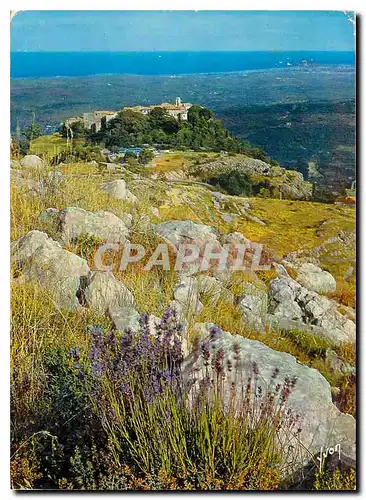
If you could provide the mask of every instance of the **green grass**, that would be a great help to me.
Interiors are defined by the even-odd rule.
[[[52,135],[41,136],[36,139],[32,140],[30,144],[30,154],[40,155],[44,155],[50,158],[57,155],[62,152],[67,150],[67,139],[56,133]],[[73,145],[79,144],[83,143],[83,139],[73,139]]]

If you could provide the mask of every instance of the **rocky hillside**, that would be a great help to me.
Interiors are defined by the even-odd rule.
[[[293,170],[288,170],[278,165],[272,165],[261,160],[248,157],[244,155],[235,155],[234,157],[220,156],[219,157],[205,160],[190,168],[190,173],[199,177],[203,180],[209,180],[223,174],[227,174],[234,171],[239,172],[243,172],[248,175],[253,186],[253,193],[262,197],[269,197],[285,199],[304,200],[309,200],[312,196],[312,183],[304,181],[302,174]]]
[[[46,422],[30,423],[42,406],[55,413],[47,381],[67,376],[57,371],[55,361],[62,350],[70,351],[80,366],[87,362],[92,340],[85,327],[99,325],[117,335],[127,331],[135,337],[147,328],[149,338],[159,338],[168,321],[166,311],[177,316],[183,357],[181,367],[183,385],[193,406],[205,383],[221,373],[220,389],[227,405],[231,406],[233,386],[237,391],[236,405],[244,404],[248,381],[255,381],[253,401],[263,401],[270,393],[281,409],[284,403],[296,420],[297,428],[284,426],[276,439],[287,440],[278,486],[284,480],[293,485],[308,481],[316,468],[319,451],[339,445],[336,465],[346,470],[354,468],[356,456],[355,445],[355,210],[351,207],[300,201],[311,198],[311,185],[298,173],[242,156],[196,154],[190,158],[167,154],[156,165],[134,172],[113,164],[70,164],[52,168],[33,154],[11,164],[12,214],[12,352],[15,432],[13,442],[17,445],[33,433],[48,430]],[[228,245],[246,245],[250,264],[261,244],[260,270],[249,265],[243,270],[221,269],[218,265],[202,270],[200,253],[180,270],[157,265],[147,269],[147,264],[159,244],[168,244],[168,262],[175,263],[181,245],[193,242],[203,246],[210,243],[218,252]],[[259,197],[232,196],[209,185],[212,177],[233,170],[244,171],[258,188]],[[123,268],[120,262],[127,243],[144,246],[145,256]],[[96,267],[95,255],[102,244],[108,244],[103,263],[108,269]],[[57,438],[67,452],[71,445],[61,433]],[[104,366],[94,344],[93,360]],[[110,352],[98,340],[99,352]],[[100,398],[108,398],[106,388]],[[44,474],[40,464],[36,473]],[[296,457],[288,451],[296,448]]]

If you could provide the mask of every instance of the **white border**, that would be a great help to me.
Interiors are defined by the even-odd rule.
[[[93,0],[84,1],[76,0],[65,0],[61,3],[49,0],[15,0],[10,3],[6,2],[0,7],[1,75],[1,90],[0,94],[2,115],[0,122],[1,158],[0,175],[0,220],[2,237],[0,251],[1,264],[0,269],[1,284],[0,319],[1,323],[0,336],[0,399],[1,406],[0,437],[0,489],[1,499],[12,498],[14,493],[9,490],[9,430],[10,426],[9,413],[9,252],[9,143],[10,132],[9,127],[10,92],[9,73],[10,30],[9,15],[10,10],[56,10],[61,8],[65,10],[260,10],[340,10],[355,11],[361,16],[366,10],[364,2],[360,0],[321,0],[309,0],[302,2],[291,0],[268,1],[258,0],[254,3],[246,3],[236,0],[228,0],[221,2],[214,0],[157,0],[153,2],[134,0],[133,4],[119,0],[107,0],[100,2]],[[358,167],[360,172],[358,181],[359,231],[366,218],[366,204],[362,202],[363,180],[362,173],[364,158],[360,156]],[[362,284],[366,282],[366,271],[363,266],[364,248],[363,241],[364,233],[358,235],[360,252],[358,256],[360,292]],[[363,359],[365,331],[363,318],[359,321],[358,370],[361,371]],[[358,414],[359,418],[365,414],[364,381],[359,380]],[[364,104],[358,109],[360,124],[358,139],[360,149],[366,142],[366,135],[361,125],[365,109]],[[360,461],[358,478],[361,488],[366,470],[364,461]],[[364,60],[364,38],[360,37],[359,50],[359,63]],[[362,63],[358,68],[360,82],[359,92],[365,89],[365,83],[362,77]],[[359,424],[359,458],[363,458],[361,454],[362,446],[361,439],[363,430]],[[361,312],[366,310],[365,294],[360,297]],[[47,497],[50,493],[41,493]],[[164,495],[174,495],[174,493],[167,493]],[[198,497],[199,493],[190,495]]]

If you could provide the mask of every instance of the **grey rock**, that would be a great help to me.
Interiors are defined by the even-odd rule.
[[[198,286],[197,278],[187,277],[181,280],[174,288],[174,295],[175,303],[171,304],[177,311],[179,313],[186,317],[199,314],[203,307],[203,306],[199,299]]]
[[[305,323],[301,320],[295,320],[284,317],[279,316],[275,316],[271,314],[267,314],[264,318],[265,323],[270,326],[274,330],[295,330],[307,332],[311,333],[320,337],[324,335],[324,332],[322,328],[315,325]]]
[[[10,178],[12,183],[18,188],[22,188],[26,191],[30,192],[35,195],[39,195],[43,194],[44,190],[44,186],[43,186],[42,182],[36,180],[31,178],[27,177],[26,172],[21,170],[11,169],[10,174]]]
[[[211,305],[215,305],[218,301],[222,295],[224,295],[225,290],[222,283],[217,278],[203,275],[197,277],[197,282],[198,292],[200,295],[202,294],[207,296]],[[226,298],[230,298],[228,292],[226,289],[227,294],[225,294]]]
[[[159,235],[164,238],[166,242],[170,244],[174,250],[179,255],[186,248],[182,245],[194,244],[199,253],[195,260],[188,262],[183,262],[181,268],[177,270],[183,275],[191,275],[196,273],[202,269],[202,265],[204,261],[203,254],[207,244],[211,244],[211,250],[219,251],[222,247],[218,239],[218,234],[215,229],[209,226],[192,222],[188,220],[183,221],[175,220],[155,225],[155,232]],[[177,256],[177,263],[181,259]]]
[[[323,270],[318,266],[311,263],[303,263],[297,270],[297,281],[309,290],[319,293],[324,293],[331,292],[336,290],[336,281],[332,275],[328,272]]]
[[[11,243],[11,262],[17,265],[22,266],[36,253],[37,249],[47,244],[50,240],[47,234],[43,232],[37,230],[33,230],[28,233],[16,241]]]
[[[249,247],[251,243],[251,241],[239,232],[234,232],[224,236],[224,242],[231,245],[245,245]]]
[[[18,265],[22,273],[19,279],[25,282],[34,282],[44,289],[49,290],[55,298],[55,301],[58,307],[70,310],[80,308],[80,304],[77,298],[77,294],[81,281],[89,274],[89,267],[86,261],[80,257],[63,249],[59,244],[50,238],[44,233],[37,231],[32,231],[12,244],[11,250],[12,258],[12,262]]]
[[[98,271],[91,271],[86,280],[83,292],[83,299],[84,303],[100,314],[112,313],[116,315],[121,308],[130,307],[135,307],[135,303],[133,295],[125,285],[114,277],[113,273]]]
[[[20,164],[23,168],[36,169],[41,169],[45,167],[45,163],[44,162],[41,158],[36,155],[26,155],[20,160]]]
[[[222,213],[221,216],[222,220],[225,222],[230,224],[231,223],[240,215],[233,213],[227,214],[229,213]]]
[[[303,180],[302,173],[301,178],[297,179],[291,179],[288,183],[279,185],[279,190],[281,194],[284,199],[301,200],[310,200],[312,196],[313,188],[312,184]]]
[[[222,332],[214,337],[207,337],[200,343],[198,348],[185,359],[182,367],[183,381],[190,390],[191,402],[200,394],[199,386],[201,381],[207,376],[211,379],[216,379],[211,363],[206,364],[201,353],[203,343],[207,346],[213,357],[220,349],[223,355],[223,366],[226,367],[229,359],[235,368],[234,353],[234,346],[239,355],[238,366],[231,371],[225,370],[225,378],[220,382],[223,400],[227,405],[232,394],[232,383],[236,389],[237,403],[244,397],[249,376],[253,378],[253,362],[257,365],[259,370],[257,386],[261,386],[263,395],[256,399],[258,406],[266,394],[271,383],[271,378],[275,369],[279,370],[275,383],[284,384],[285,378],[296,379],[296,386],[289,396],[286,406],[294,416],[299,414],[301,431],[300,436],[295,435],[298,427],[285,436],[287,430],[285,425],[282,430],[286,446],[292,445],[299,449],[296,456],[289,455],[286,459],[295,461],[294,465],[301,466],[319,452],[321,447],[325,449],[340,444],[342,453],[354,461],[356,455],[355,444],[355,434],[356,430],[355,419],[350,415],[342,414],[332,402],[331,387],[325,378],[316,370],[298,363],[294,357],[286,353],[276,351],[257,341],[249,340],[238,335],[233,335],[227,332]],[[203,327],[208,335],[211,324],[205,323]],[[298,437],[302,444],[301,448],[296,446]]]
[[[127,228],[129,229],[132,227],[133,221],[133,217],[131,213],[128,213],[124,212],[119,215],[119,217]]]
[[[130,203],[135,203],[138,201],[136,196],[131,193],[127,188],[125,180],[121,179],[116,180],[101,184],[100,188],[104,191],[109,195],[120,200],[129,202]]]
[[[260,330],[264,328],[263,319],[267,313],[268,301],[267,292],[252,283],[249,282],[244,284],[243,294],[239,301],[238,307],[242,314],[243,321],[244,325],[248,326],[253,329]]]
[[[124,243],[128,235],[128,229],[123,221],[114,214],[106,211],[95,212],[90,212],[77,207],[68,207],[61,211],[59,215],[59,230],[64,243],[69,243],[75,238],[82,235],[91,235],[105,242],[114,243]]]
[[[212,195],[213,198],[219,201],[222,201],[224,198],[225,197],[223,193],[219,192],[213,192]]]
[[[326,337],[334,343],[345,342],[355,342],[356,334],[356,328],[355,323],[337,311],[337,307],[335,303],[328,299],[319,295],[315,292],[310,291],[289,277],[284,276],[280,276],[271,281],[269,288],[269,307],[268,312],[276,317],[282,319],[300,321],[305,325],[309,325],[309,332],[312,326],[316,326],[319,333]]]
[[[140,331],[140,326],[139,319],[140,321],[140,316],[136,309],[130,306],[120,307],[118,308],[110,307],[108,311],[110,317],[116,329],[121,332],[126,332],[124,331],[129,330],[133,333]]]
[[[201,224],[198,224],[188,220],[178,221],[180,220],[172,220],[156,225],[155,229],[157,233],[168,241],[173,245],[176,246],[182,243],[218,243],[218,234],[215,229],[209,226]]]

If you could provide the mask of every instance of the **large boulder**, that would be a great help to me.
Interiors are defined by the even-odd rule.
[[[129,307],[134,307],[135,305],[134,297],[130,291],[123,283],[116,279],[111,272],[91,271],[86,280],[83,287],[83,297],[82,301],[87,305],[93,309],[100,315],[108,313],[116,314],[120,308]]]
[[[218,234],[214,228],[203,224],[198,224],[188,220],[172,220],[156,225],[155,229],[158,234],[175,246],[184,243],[195,243],[199,244],[206,243],[218,243]]]
[[[183,255],[184,245],[193,245],[198,254],[196,258],[187,262],[183,261],[181,266],[177,270],[181,273],[187,275],[191,275],[196,273],[202,269],[202,265],[204,258],[204,253],[207,243],[218,252],[222,248],[218,238],[218,234],[214,228],[203,224],[198,224],[188,220],[178,221],[180,220],[173,220],[159,224],[155,226],[155,232],[159,235],[179,254],[181,249]],[[176,261],[179,262],[178,256]]]
[[[356,428],[355,419],[350,415],[341,413],[332,402],[331,387],[325,378],[316,370],[301,364],[290,354],[276,351],[255,340],[251,340],[226,332],[222,332],[216,328],[211,330],[214,324],[200,324],[202,332],[206,330],[206,337],[183,362],[182,371],[184,384],[190,389],[191,402],[199,396],[203,381],[216,380],[219,372],[215,368],[219,363],[222,375],[219,386],[226,405],[231,400],[234,388],[238,405],[247,395],[246,388],[249,383],[252,388],[252,404],[260,408],[261,403],[265,404],[270,393],[275,399],[275,404],[279,404],[286,399],[285,406],[294,418],[299,414],[299,423],[290,431],[284,424],[281,437],[286,450],[293,445],[297,452],[296,456],[290,456],[298,467],[319,453],[321,448],[334,447],[339,443],[342,455],[355,461],[355,436]],[[286,393],[289,382],[292,389]],[[299,439],[302,446],[296,446]],[[280,384],[280,389],[276,389],[276,384]],[[301,431],[297,434],[299,427]]]
[[[24,168],[35,169],[39,169],[44,168],[45,164],[44,162],[39,156],[35,155],[25,155],[20,161],[20,165]]]
[[[288,276],[279,276],[272,280],[269,287],[269,308],[268,312],[280,321],[285,320],[295,321],[300,325],[308,326],[311,332],[314,326],[318,334],[323,335],[334,343],[345,342],[355,342],[356,334],[356,328],[355,323],[340,313],[337,309],[337,305],[332,301],[319,295],[315,292],[310,291]]]
[[[46,234],[39,231],[32,231],[11,245],[11,257],[12,263],[16,265],[20,274],[19,280],[26,282],[33,282],[52,293],[58,307],[70,310],[76,309],[80,307],[77,295],[81,282],[88,274],[90,270],[86,261],[80,257],[62,248],[61,245],[50,238]]]
[[[116,180],[108,182],[101,184],[101,189],[109,195],[120,200],[125,201],[132,203],[136,203],[138,201],[136,196],[131,193],[127,188],[125,180],[119,179],[121,180]]]
[[[106,211],[102,211],[94,213],[77,207],[69,207],[59,212],[58,230],[64,243],[68,243],[79,236],[84,235],[89,235],[108,243],[124,243],[128,235],[128,228],[124,222],[114,214]]]
[[[46,233],[37,230],[33,230],[28,233],[16,241],[11,243],[11,262],[16,265],[22,267],[36,252],[39,248],[50,243],[50,239]]]
[[[323,270],[318,266],[311,263],[303,263],[297,270],[297,275],[296,280],[305,287],[309,290],[319,293],[323,293],[332,292],[336,290],[336,281],[332,275],[328,272]]]

